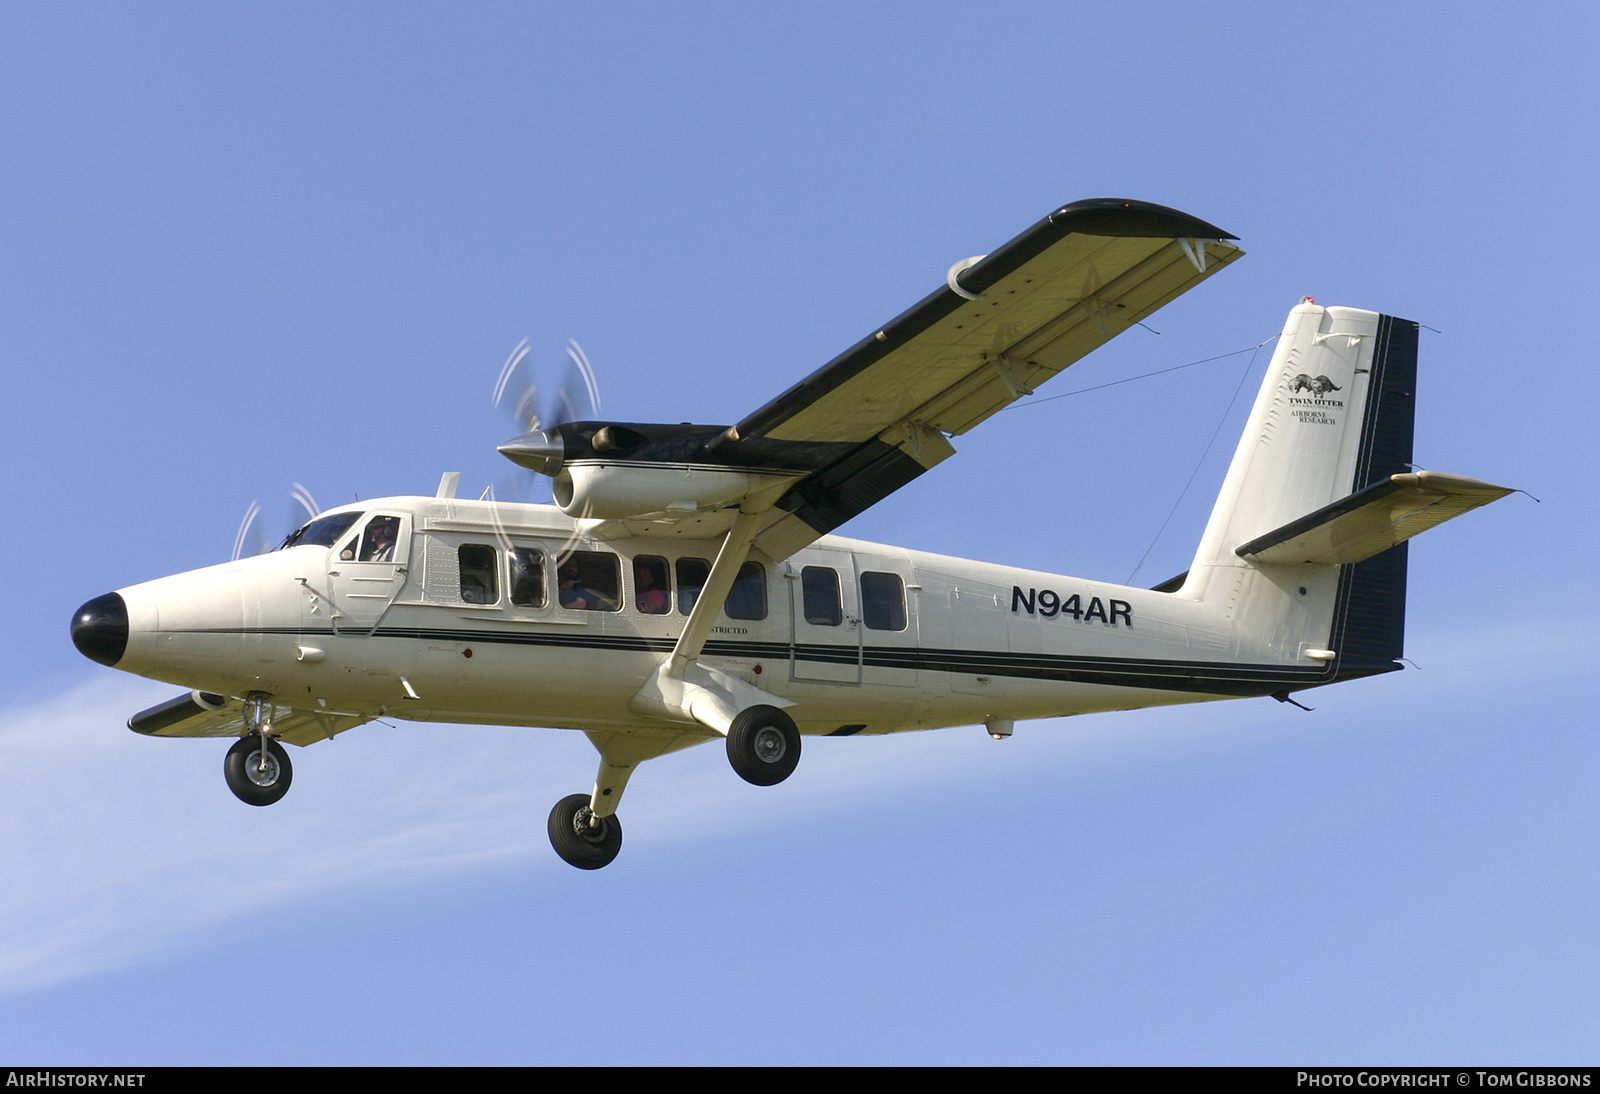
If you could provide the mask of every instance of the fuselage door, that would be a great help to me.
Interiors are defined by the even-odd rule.
[[[340,612],[339,630],[359,633],[374,631],[405,585],[410,545],[409,517],[401,513],[372,513],[349,535],[335,545],[329,555],[329,575],[333,598]]]
[[[787,581],[790,589],[792,626],[791,669],[792,679],[858,685],[862,677],[862,638],[859,614],[855,559],[850,552],[815,548],[790,560]]]

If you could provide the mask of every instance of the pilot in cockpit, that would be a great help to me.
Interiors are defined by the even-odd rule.
[[[359,561],[392,562],[399,523],[399,517],[388,517],[377,517],[370,521],[363,535]]]

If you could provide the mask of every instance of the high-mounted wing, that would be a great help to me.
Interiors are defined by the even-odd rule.
[[[555,478],[555,501],[569,516],[598,518],[595,535],[717,535],[731,528],[737,511],[765,513],[752,545],[774,559],[787,557],[955,453],[947,437],[966,432],[1242,255],[1228,233],[1186,214],[1154,204],[1120,199],[1095,199],[1065,205],[993,253],[952,266],[944,286],[733,427],[579,422],[533,431],[499,447],[508,458]]]
[[[755,541],[768,554],[781,558],[854,516],[954,452],[944,436],[964,433],[1242,255],[1229,234],[1203,221],[1160,205],[1120,199],[1092,199],[1063,206],[988,256],[952,267],[946,285],[735,426],[730,434],[740,440],[847,443],[852,448],[796,484],[778,507],[790,513],[765,529]]]
[[[247,731],[244,705],[240,700],[201,691],[191,691],[133,715],[128,722],[129,729],[142,734],[169,737],[240,737]],[[370,721],[366,716],[300,709],[269,703],[269,715],[273,737],[298,745],[306,745]]]

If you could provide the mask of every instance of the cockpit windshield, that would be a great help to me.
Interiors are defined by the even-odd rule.
[[[358,512],[343,512],[317,518],[287,536],[277,549],[282,550],[298,546],[311,545],[331,547],[338,538],[359,519],[362,514]]]

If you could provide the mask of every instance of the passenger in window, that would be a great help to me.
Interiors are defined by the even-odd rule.
[[[563,607],[578,610],[611,612],[621,609],[621,600],[618,586],[620,582],[616,556],[593,552],[576,552],[571,560],[563,564],[558,571],[559,599]]]
[[[560,567],[558,572],[559,588],[559,601],[562,607],[580,610],[588,609],[592,605],[591,594],[582,587],[580,575],[576,563],[569,561]]]
[[[634,560],[636,607],[641,614],[665,614],[669,609],[669,594],[665,559],[641,556]]]

